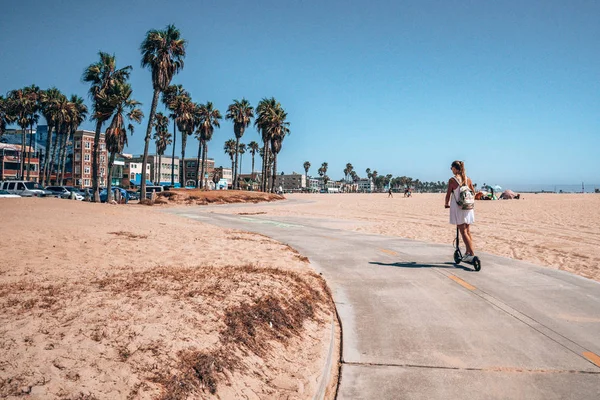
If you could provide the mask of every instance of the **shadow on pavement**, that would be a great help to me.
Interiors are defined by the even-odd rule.
[[[439,264],[424,264],[413,262],[399,262],[391,263],[373,262],[369,262],[369,264],[385,266],[388,266],[404,268],[450,268],[461,269],[465,271],[474,272],[474,269],[458,264],[453,263],[451,262],[447,262]]]

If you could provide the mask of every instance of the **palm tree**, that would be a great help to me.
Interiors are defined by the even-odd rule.
[[[15,122],[18,124],[22,132],[21,156],[20,165],[20,171],[19,175],[20,179],[24,178],[26,142],[26,130],[29,125],[29,115],[31,114],[33,107],[30,98],[25,91],[25,89],[17,89],[9,92],[8,97],[11,104],[11,107]]]
[[[154,136],[156,148],[156,153],[159,157],[158,168],[158,179],[155,184],[160,185],[161,181],[161,176],[162,156],[166,150],[167,146],[172,143],[171,139],[171,135],[168,131],[169,118],[160,112],[156,114],[155,121],[155,132]]]
[[[305,161],[303,165],[305,172],[305,178],[307,187],[309,186],[308,181],[308,172],[311,166],[311,163],[309,161]]]
[[[239,175],[241,175],[242,171],[242,157],[243,155],[246,151],[246,145],[243,143],[239,143],[238,150],[236,154],[239,154],[240,155],[239,164]],[[238,190],[239,188],[239,182],[238,184]],[[236,161],[237,159],[237,155],[236,156]]]
[[[318,173],[323,179],[324,186],[323,188],[324,190],[326,186],[329,179],[327,175],[328,165],[328,163],[324,161],[318,171]]]
[[[112,200],[112,168],[114,163],[115,155],[122,152],[124,147],[127,143],[127,129],[132,135],[134,130],[132,122],[142,123],[143,113],[139,107],[142,104],[131,98],[132,90],[130,84],[126,83],[116,83],[109,90],[104,100],[105,104],[100,105],[104,108],[114,110],[114,115],[110,124],[106,131],[105,139],[108,152],[110,153],[108,165],[107,194],[107,204]],[[145,175],[143,172],[141,181],[145,181]],[[125,118],[129,123],[125,126]],[[145,199],[145,197],[140,198]]]
[[[181,133],[182,141],[181,159],[182,165],[180,172],[180,183],[181,187],[185,187],[186,179],[186,172],[185,155],[188,135],[189,136],[193,134],[198,122],[197,114],[198,114],[199,105],[192,102],[191,98],[187,97],[182,101],[180,113],[177,119],[177,126]]]
[[[61,170],[59,185],[63,184],[65,172],[67,155],[67,147],[71,136],[76,132],[79,127],[87,117],[88,109],[84,103],[84,99],[76,95],[72,95],[69,101],[69,109],[70,113],[69,120],[69,125],[67,126],[66,139],[64,142],[62,153],[62,162],[59,158],[60,171]]]
[[[254,115],[253,108],[245,98],[240,101],[234,99],[234,103],[229,105],[226,115],[226,119],[232,120],[234,124],[234,132],[236,139],[236,144],[239,149],[239,142]],[[237,175],[238,159],[238,155],[236,152],[235,161],[235,168],[233,176],[233,188],[239,189],[239,185]]]
[[[33,125],[38,123],[39,118],[38,114],[40,110],[40,94],[41,92],[39,87],[33,84],[23,89],[25,93],[28,97],[31,105],[28,116],[29,128],[29,147],[27,153],[27,164],[28,166],[27,171],[27,175],[26,179],[30,181],[31,163],[31,154],[33,147]]]
[[[219,120],[222,119],[221,112],[217,109],[213,108],[212,102],[208,102],[204,105],[201,104],[198,110],[198,119],[199,123],[197,131],[202,149],[202,166],[200,178],[201,183],[200,187],[204,187],[204,180],[207,151],[207,144],[212,138],[215,127],[219,128],[220,126]]]
[[[64,95],[57,100],[55,111],[55,130],[56,132],[53,149],[49,162],[48,177],[48,182],[51,182],[51,177],[53,170],[55,173],[55,181],[57,185],[58,183],[60,163],[63,147],[63,142],[65,141],[66,131],[71,121],[70,120],[73,114],[73,105]]]
[[[224,150],[225,154],[229,155],[232,165],[232,172],[235,165],[235,155],[237,151],[236,150],[236,141],[232,139],[230,139],[225,142],[224,146]],[[232,182],[232,186],[233,188],[233,184]]]
[[[174,176],[176,136],[177,121],[185,111],[186,102],[190,101],[190,96],[188,92],[184,90],[182,85],[170,85],[163,94],[163,102],[167,108],[171,111],[170,117],[173,121],[173,138],[171,170],[171,186],[174,186],[175,181]]]
[[[271,160],[273,164],[273,172],[271,184],[271,190],[273,190],[276,177],[277,161],[277,155],[281,149],[283,139],[290,133],[289,128],[289,122],[286,122],[287,114],[282,108],[280,103],[275,100],[275,98],[261,100],[257,108],[258,116],[255,121],[255,125],[260,132],[264,143],[267,150],[262,162],[265,164],[265,175]],[[266,191],[268,187],[266,175],[264,181],[265,181],[264,190]],[[271,148],[272,160],[270,158],[269,153],[269,143]]]
[[[254,179],[254,175],[255,155],[259,150],[260,147],[258,143],[254,141],[251,141],[248,145],[248,147],[252,157],[252,179]]]
[[[56,87],[52,87],[49,89],[42,92],[40,97],[41,105],[41,112],[47,122],[48,130],[46,141],[46,147],[42,172],[41,179],[42,184],[50,185],[50,176],[49,169],[51,160],[50,155],[52,152],[52,133],[56,123],[57,113],[56,109],[58,103],[64,96]]]
[[[116,69],[116,61],[115,56],[103,52],[99,52],[100,61],[90,65],[85,69],[82,80],[91,84],[89,91],[89,95],[93,103],[92,120],[96,121],[96,126],[94,140],[92,167],[92,176],[94,196],[94,201],[99,203],[98,160],[98,154],[101,130],[103,124],[111,118],[116,109],[106,108],[108,92],[113,85],[123,83],[128,80],[132,67],[128,66],[120,69]]]
[[[148,124],[146,132],[143,158],[142,163],[142,171],[145,171],[147,161],[149,144],[157,105],[160,93],[165,92],[169,86],[173,76],[181,70],[184,66],[186,40],[180,38],[180,31],[173,25],[169,25],[163,30],[152,30],[148,31],[145,38],[140,47],[142,55],[142,60],[141,64],[143,68],[149,68],[152,73],[153,96],[151,106]],[[146,184],[145,179],[141,179],[140,197],[145,200],[146,192]]]

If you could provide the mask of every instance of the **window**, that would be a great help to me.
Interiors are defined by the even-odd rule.
[[[130,168],[135,169],[137,168],[136,164],[132,164],[134,163],[130,164]]]
[[[90,174],[90,168],[89,166],[85,166],[84,169],[84,174]]]
[[[105,169],[103,166],[100,170],[100,174],[103,175],[105,174]]]
[[[90,149],[91,147],[91,143],[88,141],[86,141],[85,144],[85,149]]]
[[[100,158],[100,162],[103,163],[105,163],[105,157],[103,154]]]
[[[84,161],[85,161],[89,162],[91,158],[90,154],[85,154],[84,157]]]
[[[100,150],[103,151],[105,150],[105,145],[106,144],[102,143],[100,145]]]
[[[78,164],[76,167],[75,165],[75,174],[80,174],[81,168]]]
[[[130,180],[135,180],[135,174],[133,173],[131,173]]]
[[[80,140],[76,140],[75,143],[75,149],[80,149],[81,147],[81,142]]]
[[[8,189],[9,190],[13,190],[15,189],[15,185],[17,185],[13,182],[11,182],[10,184],[9,182]]]
[[[26,189],[24,184],[19,182],[17,186],[17,190],[24,190]]]
[[[81,155],[80,153],[76,153],[75,156],[75,161],[80,161],[81,159]]]
[[[90,181],[89,179],[85,179],[84,182],[84,186],[90,186]]]

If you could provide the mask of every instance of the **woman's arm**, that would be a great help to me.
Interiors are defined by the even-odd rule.
[[[451,178],[448,183],[448,187],[445,199],[445,208],[449,208],[450,207],[449,203],[452,191],[453,190],[455,189],[455,180]]]

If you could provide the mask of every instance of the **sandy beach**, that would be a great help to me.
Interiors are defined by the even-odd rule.
[[[333,304],[324,281],[310,267],[306,259],[289,247],[263,236],[218,228],[195,221],[162,213],[159,208],[139,205],[118,206],[54,199],[0,199],[0,233],[3,238],[0,268],[0,398],[13,398],[115,399],[258,398],[308,399],[315,393],[332,337]]]
[[[600,194],[524,194],[522,200],[477,201],[476,206],[476,221],[472,228],[477,251],[504,256],[574,273],[584,277],[600,281]],[[295,204],[283,202],[256,205],[256,209],[269,215],[308,218],[316,218],[334,228],[345,229],[406,238],[427,242],[451,244],[455,235],[455,230],[448,222],[448,211],[444,209],[444,194],[415,194],[410,198],[404,198],[400,193],[391,198],[386,194],[298,194],[286,195],[287,199],[303,201]],[[230,213],[249,212],[249,207],[216,208],[215,212]]]

